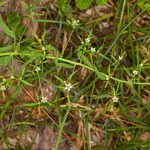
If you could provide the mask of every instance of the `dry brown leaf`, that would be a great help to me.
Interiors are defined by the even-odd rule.
[[[131,141],[132,138],[129,132],[123,131],[125,138],[126,139],[128,140],[126,141]]]
[[[81,79],[82,81],[86,79],[87,77],[88,72],[87,68],[83,67],[81,70]]]
[[[55,87],[52,85],[48,83],[43,83],[42,86],[42,92],[45,98],[46,97],[49,103],[50,102],[54,99],[54,97],[57,91]]]
[[[91,143],[91,147],[98,146],[96,145],[101,145],[102,144],[102,140],[104,137],[104,131],[100,128],[97,127],[90,124],[89,123],[90,131],[90,135]]]
[[[64,29],[64,33],[62,47],[62,55],[63,55],[67,47],[68,41],[67,35],[67,31],[65,30]]]
[[[83,144],[84,144],[83,139],[81,139],[79,138],[84,138],[84,128],[83,123],[80,119],[78,122],[78,129],[77,133],[76,146],[76,150],[80,150],[82,148]],[[81,112],[79,112],[79,116],[81,116]]]
[[[33,119],[38,120],[44,117],[46,117],[46,114],[43,112],[42,111],[40,107],[36,107],[38,108],[34,108],[32,112],[32,117]]]

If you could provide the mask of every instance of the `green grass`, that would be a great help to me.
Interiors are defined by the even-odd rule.
[[[63,10],[58,10],[59,14],[50,15],[48,11],[50,6],[46,4],[42,7],[47,11],[44,15],[38,6],[40,2],[34,2],[31,6],[23,1],[22,4],[25,10],[24,15],[14,11],[13,17],[8,13],[5,19],[0,15],[0,26],[2,30],[0,37],[9,38],[9,43],[1,42],[0,45],[0,109],[0,123],[3,124],[6,116],[10,115],[10,119],[5,126],[0,127],[0,142],[6,144],[9,150],[12,147],[8,141],[9,134],[13,133],[13,128],[17,126],[20,135],[24,133],[28,127],[37,127],[48,126],[58,131],[55,149],[58,150],[63,137],[70,141],[75,137],[77,144],[80,141],[86,150],[94,149],[134,150],[139,149],[143,150],[150,149],[149,140],[141,141],[140,138],[143,133],[150,132],[150,74],[149,70],[150,66],[149,45],[147,41],[150,37],[149,27],[145,25],[137,26],[139,17],[142,21],[142,16],[149,13],[146,7],[142,10],[138,7],[136,2],[134,3],[125,0],[114,5],[114,13],[106,14],[101,18],[90,20],[81,20],[75,24],[72,23],[79,18],[72,20],[62,15],[65,12],[59,13]],[[93,27],[104,20],[113,21],[113,30],[111,34],[102,36],[97,33],[98,29]],[[22,25],[22,19],[30,19],[35,23],[40,24],[40,33],[33,32],[31,37],[27,37],[28,25]],[[45,85],[54,87],[54,92],[51,99],[48,98],[51,91],[45,96]],[[38,110],[37,112],[43,114],[44,122],[37,119],[33,119],[33,114],[34,110]],[[71,128],[77,128],[76,132],[66,129],[67,124],[73,120],[76,122]],[[94,135],[100,140],[92,148],[92,135]],[[20,145],[19,142],[15,149],[31,149],[26,145]],[[77,9],[73,4],[71,15],[75,17]],[[26,115],[22,117],[20,122],[18,115],[20,111],[26,112]],[[48,30],[51,26],[55,33],[52,38]],[[91,52],[91,47],[95,47],[95,52]],[[0,6],[5,4],[5,2],[0,2]],[[21,97],[18,93],[23,93]],[[55,115],[52,114],[55,109]],[[47,98],[47,102],[43,101]],[[102,134],[100,139],[99,134]]]

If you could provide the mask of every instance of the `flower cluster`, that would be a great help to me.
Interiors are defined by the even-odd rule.
[[[78,20],[76,20],[72,19],[72,23],[71,21],[73,27],[74,27],[78,26],[80,21]]]
[[[74,29],[78,26],[79,26],[80,21],[78,20],[72,19],[70,20],[72,21],[68,20],[67,21],[72,27]]]

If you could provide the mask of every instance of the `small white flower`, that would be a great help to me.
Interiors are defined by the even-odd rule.
[[[137,70],[133,70],[133,74],[136,75],[138,74],[138,71]]]
[[[23,111],[21,110],[18,112],[21,114],[23,114]]]
[[[42,69],[40,67],[36,67],[35,71],[38,72]]]
[[[41,100],[42,103],[46,103],[47,101],[47,97],[42,97]]]
[[[70,91],[73,87],[71,83],[68,83],[64,82],[65,86],[64,90]]]
[[[141,62],[140,67],[143,67],[143,63],[142,64]]]
[[[10,79],[14,79],[14,76],[11,76]]]
[[[42,51],[45,51],[45,47],[42,47]]]
[[[90,38],[89,37],[85,39],[85,43],[87,44],[90,43]]]
[[[6,89],[6,87],[5,86],[1,86],[0,90],[1,89],[3,91],[7,90]]]
[[[79,25],[79,20],[75,20],[73,18],[71,23],[73,27],[75,27]]]
[[[105,76],[106,80],[109,80],[109,76],[107,75]]]
[[[93,53],[95,53],[96,52],[95,47],[91,47],[90,51]]]
[[[118,97],[114,96],[112,99],[113,102],[116,103],[118,102]]]
[[[119,56],[119,61],[120,61],[124,58],[122,56]]]

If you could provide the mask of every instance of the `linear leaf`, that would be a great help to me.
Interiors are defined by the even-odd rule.
[[[92,68],[93,68],[92,64],[91,63],[88,59],[87,57],[86,57],[82,54],[80,54],[80,59],[82,59],[85,63],[87,65]]]
[[[1,14],[0,16],[0,25],[3,31],[9,36],[15,39],[16,38],[15,33],[11,30],[9,28],[5,23],[3,20]]]
[[[96,2],[99,6],[100,5],[106,4],[107,0],[96,0]]]
[[[14,45],[8,45],[10,46],[0,47],[0,52],[4,52],[9,51],[13,49]]]
[[[32,86],[34,85],[24,80],[21,80],[21,83],[22,81],[25,85]]]
[[[0,57],[0,66],[7,65],[9,64],[11,60],[11,56],[3,56],[5,57]]]
[[[68,68],[74,68],[74,66],[66,63],[57,63],[56,65],[61,67]]]

